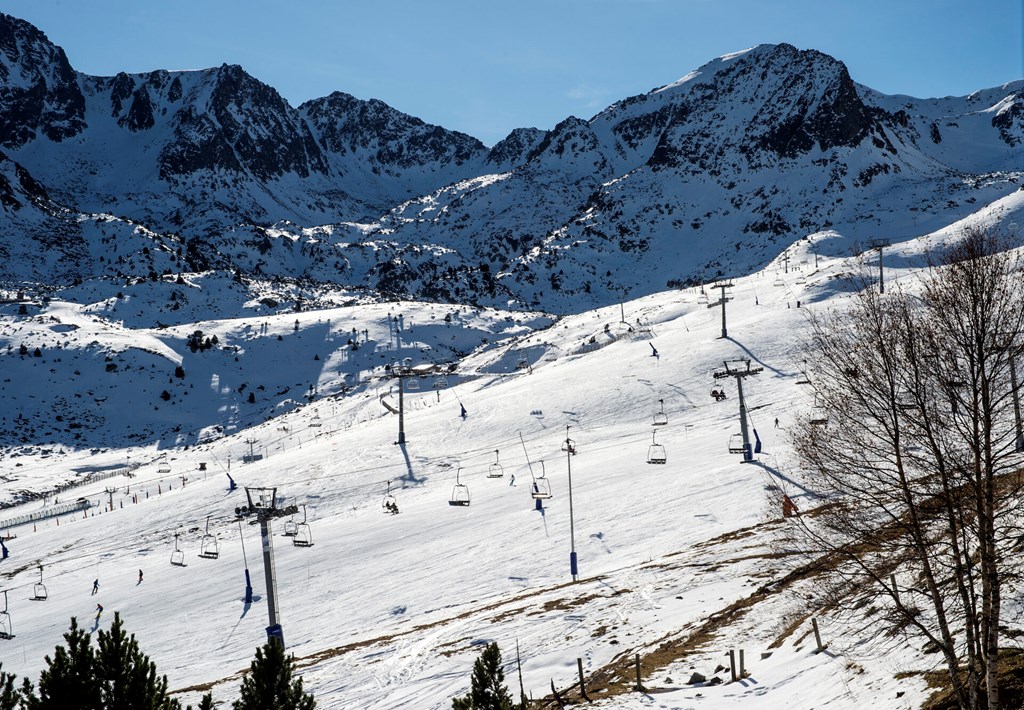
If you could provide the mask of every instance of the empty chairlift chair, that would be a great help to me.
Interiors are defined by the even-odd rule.
[[[664,406],[663,399],[659,399],[660,406],[660,410],[654,413],[652,425],[655,426],[663,426],[668,424],[668,417],[664,410]]]
[[[283,535],[289,537],[294,537],[297,532],[297,524],[293,517],[291,517],[285,521],[284,526]]]
[[[205,533],[201,541],[199,557],[206,559],[217,559],[219,556],[219,542],[216,535],[209,533],[209,522],[210,516],[207,516],[206,523]]]
[[[828,424],[828,414],[819,396],[815,394],[815,403],[808,421],[811,426],[823,426]]]
[[[435,378],[432,386],[436,389],[442,389],[448,387],[448,382],[446,377],[442,375]]]
[[[410,391],[418,391],[421,389],[418,377],[409,377],[406,385],[406,389]]]
[[[503,468],[499,462],[499,450],[495,450],[496,460],[490,464],[487,475],[488,478],[503,478]]]
[[[162,456],[158,465],[157,472],[161,474],[171,473],[171,468],[169,462],[166,457],[166,455]]]
[[[4,604],[3,609],[0,613],[0,639],[13,639],[14,637],[11,619],[8,609],[7,594],[6,590],[3,592],[4,596]]]
[[[43,580],[43,569],[42,565],[38,565],[39,573],[39,582],[34,585],[33,590],[33,595],[32,600],[39,601],[45,601],[48,597],[48,592]]]
[[[318,428],[322,427],[322,421],[318,413],[314,413],[307,424],[311,428]]]
[[[449,506],[470,506],[470,493],[467,485],[461,483],[460,478],[461,466],[457,471],[456,483],[452,491],[451,497],[449,501]]]
[[[745,451],[742,434],[736,433],[731,435],[728,448],[729,453],[738,454],[744,454]]]
[[[306,506],[303,504],[303,521],[297,524],[296,533],[292,539],[293,546],[302,547],[311,547],[313,544],[313,540],[310,527],[307,521]]]
[[[175,547],[171,554],[170,561],[171,565],[176,566],[185,566],[184,557],[184,552],[179,547],[178,543],[179,533],[175,533],[174,537],[175,539]]]
[[[657,444],[655,440],[656,432],[652,432],[652,443],[649,447],[647,459],[647,464],[665,464],[667,460],[666,450],[664,446],[660,444]]]

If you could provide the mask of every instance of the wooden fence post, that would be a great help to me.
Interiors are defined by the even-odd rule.
[[[635,690],[638,692],[645,692],[646,689],[643,686],[641,680],[640,653],[635,653],[635,669],[636,681]]]
[[[737,672],[735,654],[734,650],[730,649],[728,653],[730,665],[731,681],[734,682],[737,680]]]
[[[580,689],[581,697],[588,702],[592,702],[587,695],[585,689],[583,668],[582,659],[578,657],[577,660],[579,679],[579,685]]]
[[[744,654],[744,650],[740,648],[739,653],[739,676],[741,679],[746,677]]]
[[[817,654],[823,651],[825,647],[822,643],[818,626],[817,619],[812,616],[812,626],[817,646]]]
[[[553,679],[551,679],[551,688],[557,704],[559,708],[564,708],[565,706],[553,682]]]

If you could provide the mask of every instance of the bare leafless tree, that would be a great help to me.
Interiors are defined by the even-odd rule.
[[[851,308],[811,316],[808,355],[817,404],[828,412],[827,426],[820,416],[808,417],[792,438],[807,482],[828,496],[816,515],[801,517],[801,531],[816,553],[836,554],[849,589],[874,593],[897,628],[923,637],[942,654],[957,703],[963,708],[998,708],[998,662],[1001,592],[1007,578],[1019,572],[1013,550],[1020,540],[1022,462],[1015,358],[1024,352],[1024,277],[1019,256],[1006,238],[975,229],[937,257],[913,287],[891,287],[884,296],[866,285],[855,293]]]

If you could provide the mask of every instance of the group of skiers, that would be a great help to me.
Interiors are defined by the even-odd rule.
[[[98,593],[100,584],[98,578],[94,580],[92,587],[91,595],[95,595]],[[97,604],[96,609],[96,614],[95,618],[98,623],[103,611],[103,604]],[[136,586],[140,585],[143,581],[144,576],[142,569],[138,569],[138,580]]]

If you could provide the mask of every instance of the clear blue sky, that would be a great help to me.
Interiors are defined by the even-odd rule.
[[[614,101],[669,83],[714,57],[758,44],[784,42],[829,53],[847,65],[854,80],[883,92],[926,97],[964,94],[1024,77],[1022,0],[515,0],[0,0],[1,11],[32,22],[64,49],[76,70],[98,75],[166,69],[197,69],[233,62],[276,89],[293,105],[340,90],[364,99],[377,98],[398,109],[444,127],[464,131],[491,145],[517,126],[551,127],[570,114],[587,119]]]

